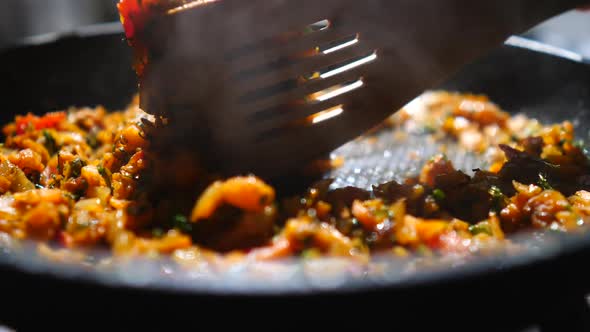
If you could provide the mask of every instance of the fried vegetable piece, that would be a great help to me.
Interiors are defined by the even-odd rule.
[[[366,249],[358,242],[344,235],[334,227],[326,223],[319,222],[308,217],[301,217],[288,220],[282,232],[275,238],[270,246],[257,249],[251,254],[255,257],[266,260],[277,259],[297,254],[303,254],[308,250],[318,250],[322,255],[333,256],[348,257],[366,260],[368,258]]]
[[[274,205],[267,206],[263,211],[257,212],[248,212],[229,205],[225,205],[214,212],[212,216],[197,223],[192,225],[191,235],[195,243],[210,249],[213,249],[219,252],[228,252],[236,250],[246,250],[263,245],[269,241],[274,234],[274,229],[277,215],[277,211]]]
[[[210,185],[204,192],[198,200],[191,215],[191,221],[195,222],[211,217],[216,210],[224,204],[230,205],[249,212],[260,212],[273,203],[275,199],[275,193],[274,189],[255,176],[248,176],[244,177],[238,177],[232,178],[224,182],[218,181]]]
[[[11,192],[21,192],[33,189],[35,188],[35,185],[28,179],[23,171],[18,167],[6,159],[2,156],[0,156],[0,190],[2,193]]]
[[[359,259],[364,263],[381,254],[405,257],[416,255],[436,259],[446,256],[476,256],[511,248],[511,234],[522,231],[544,231],[577,232],[585,230],[590,222],[590,163],[580,142],[575,140],[573,123],[545,125],[521,115],[509,116],[484,97],[444,94],[434,97],[421,115],[432,128],[424,134],[453,139],[472,152],[491,156],[489,170],[474,170],[473,175],[456,169],[443,155],[433,157],[416,177],[374,186],[371,191],[353,187],[332,189],[333,180],[321,180],[300,196],[284,197],[277,203],[274,188],[253,175],[222,180],[204,167],[203,158],[180,141],[169,144],[166,119],[150,116],[141,111],[136,100],[123,112],[107,112],[103,107],[76,109],[40,116],[31,115],[19,116],[4,128],[5,140],[0,149],[0,242],[7,237],[17,240],[30,238],[44,242],[41,252],[53,257],[82,248],[108,247],[115,256],[163,255],[227,267],[243,259],[268,260],[292,257],[307,259],[326,256]],[[416,113],[404,113],[406,125],[417,119]],[[161,1],[142,1],[147,7]],[[128,3],[141,4],[136,0],[124,0]]]
[[[195,223],[192,234],[195,241],[208,247],[221,251],[227,251],[252,247],[262,244],[272,236],[277,213],[274,203],[275,193],[274,189],[255,176],[229,178],[226,182],[218,181],[211,184],[203,193],[194,207],[191,216],[191,221]]]

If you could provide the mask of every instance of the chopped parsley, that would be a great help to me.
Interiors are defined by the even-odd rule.
[[[192,232],[192,225],[189,221],[187,217],[181,214],[178,214],[174,216],[173,221],[173,226],[179,230],[183,232],[188,233]]]
[[[469,226],[469,230],[473,235],[484,234],[493,235],[489,223],[484,221],[474,225]]]
[[[583,140],[577,140],[572,143],[573,146],[580,149],[584,149],[585,148],[585,144]]]
[[[45,140],[45,144],[44,145],[50,155],[51,155],[55,154],[58,150],[57,144],[54,137],[46,130],[42,130],[42,134]]]
[[[92,132],[89,132],[87,135],[86,140],[87,144],[93,149],[95,149],[99,146],[99,142],[96,133]]]
[[[541,173],[538,174],[539,178],[538,185],[545,190],[551,190],[553,189],[545,175]]]
[[[100,164],[97,168],[99,173],[104,179],[108,187],[112,186],[111,185],[111,172],[103,166],[101,165]]]
[[[301,256],[304,259],[313,259],[321,257],[321,253],[318,249],[314,248],[310,248],[302,251]]]
[[[152,231],[152,236],[156,238],[162,238],[164,235],[164,230],[160,228],[154,228]]]
[[[504,208],[508,203],[508,199],[503,193],[499,187],[495,186],[491,186],[488,192],[491,196],[492,200],[492,209],[497,212],[498,212]]]
[[[433,251],[427,246],[424,244],[419,244],[417,248],[416,247],[416,251],[419,255],[429,257],[433,255]]]
[[[446,197],[446,195],[443,190],[437,188],[433,190],[432,194],[436,201],[441,202],[439,201],[443,201]]]
[[[81,158],[77,157],[70,163],[70,170],[69,177],[78,178],[81,174],[81,170],[86,164]]]

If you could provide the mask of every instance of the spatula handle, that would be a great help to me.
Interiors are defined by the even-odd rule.
[[[343,0],[348,2],[349,8],[340,8],[340,13],[356,13],[347,15],[341,20],[349,22],[355,20],[357,25],[372,33],[365,38],[371,38],[383,46],[382,64],[385,78],[389,78],[382,86],[387,88],[393,100],[398,102],[395,106],[401,106],[423,91],[438,85],[465,65],[474,61],[501,45],[510,36],[523,33],[538,24],[561,13],[585,4],[589,0],[507,0],[485,1],[461,0],[369,0],[363,1]]]

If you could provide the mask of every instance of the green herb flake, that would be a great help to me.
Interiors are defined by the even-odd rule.
[[[443,190],[437,188],[433,190],[432,194],[436,201],[443,201],[446,197],[446,195]]]
[[[433,255],[433,251],[427,246],[423,244],[421,244],[416,248],[416,252],[420,255],[423,256],[427,256],[429,257]]]
[[[112,186],[111,185],[111,176],[112,176],[111,172],[102,165],[99,165],[97,168],[99,173],[104,179],[108,187]]]
[[[491,186],[491,188],[489,190],[489,194],[494,198],[503,198],[504,196],[504,195],[501,190],[501,189],[496,186]]]
[[[474,235],[483,234],[493,235],[489,223],[484,221],[474,225],[471,225],[469,228],[470,233]]]
[[[422,129],[423,133],[426,134],[432,134],[436,132],[436,127],[434,125],[426,124]]]
[[[374,214],[379,220],[383,220],[391,217],[390,211],[387,209],[385,207],[374,212]]]
[[[188,233],[192,232],[192,224],[191,224],[186,216],[181,214],[176,214],[173,219],[173,223],[174,227],[183,232]]]
[[[318,249],[314,248],[308,248],[310,249],[303,250],[301,254],[301,257],[304,259],[315,259],[321,257],[321,253]]]
[[[77,157],[70,163],[70,177],[76,178],[80,176],[81,174],[81,170],[86,164],[81,158]]]
[[[146,130],[146,126],[143,121],[145,119],[142,119],[142,121],[138,121],[136,124],[137,128],[139,129],[138,134],[141,138],[145,140],[147,137]]]
[[[538,185],[545,190],[551,190],[553,189],[549,182],[547,178],[544,174],[540,173],[538,174],[539,178]]]
[[[164,235],[164,230],[160,228],[154,228],[152,231],[152,236],[155,238],[162,238]]]
[[[62,169],[61,156],[59,152],[57,155],[57,170],[61,175],[62,173]]]
[[[77,220],[74,225],[75,231],[79,231],[87,229],[90,227],[90,223],[85,221]]]
[[[509,202],[508,198],[504,195],[500,188],[496,186],[491,186],[488,192],[491,195],[492,199],[492,209],[497,212],[498,212],[504,208]]]
[[[585,148],[585,144],[583,140],[577,140],[572,143],[573,146],[579,149],[583,149]]]
[[[43,129],[42,134],[44,138],[45,142],[45,144],[44,145],[50,155],[51,155],[55,154],[58,150],[57,144],[54,137],[53,136],[49,131]]]
[[[86,138],[86,142],[90,148],[95,149],[99,146],[99,142],[96,134],[92,132],[89,132]]]
[[[67,198],[71,200],[76,201],[80,198],[79,196],[73,193],[67,192],[66,191],[63,195]]]

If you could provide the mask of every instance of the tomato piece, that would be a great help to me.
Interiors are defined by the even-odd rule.
[[[25,116],[17,116],[15,121],[16,127],[16,133],[19,134],[23,134],[27,129],[29,125],[35,127],[38,119],[39,118],[30,113],[29,113]]]
[[[60,123],[66,119],[66,115],[65,112],[51,112],[53,113],[48,113],[39,119],[39,120],[36,126],[36,129],[41,129],[56,128],[58,125]]]
[[[127,38],[132,39],[136,37],[153,18],[171,9],[195,2],[201,2],[198,0],[121,0],[117,5],[122,25],[123,24]]]
[[[52,128],[56,128],[58,124],[66,119],[66,115],[65,112],[52,112],[40,117],[36,116],[29,112],[26,116],[17,116],[15,121],[16,127],[16,133],[20,135],[21,134],[25,133],[28,128],[31,127],[37,130]]]
[[[191,4],[198,4],[211,1],[213,0],[121,0],[117,5],[120,17],[129,45],[133,47],[134,51],[134,62],[133,66],[136,72],[139,77],[143,76],[143,73],[148,62],[149,55],[149,51],[144,42],[141,36],[145,27],[159,15],[164,15],[170,10]]]
[[[135,37],[137,30],[144,26],[146,18],[148,12],[143,13],[141,2],[143,1],[137,0],[121,0],[117,5],[119,12],[121,21],[123,25],[125,32],[127,38],[131,39]]]

